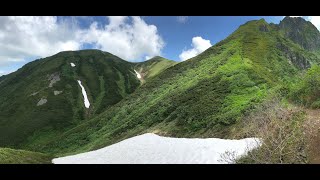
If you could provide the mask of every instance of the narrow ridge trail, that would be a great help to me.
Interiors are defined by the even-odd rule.
[[[320,164],[320,109],[306,109],[307,117],[305,122],[305,126],[306,134],[309,140],[310,140],[308,144],[309,144],[309,153],[308,151],[309,157],[309,163],[314,164]]]

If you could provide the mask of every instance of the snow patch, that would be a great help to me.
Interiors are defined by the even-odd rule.
[[[178,138],[162,137],[152,133],[148,133],[142,135],[136,136],[98,150],[88,152],[75,155],[52,159],[53,164],[223,164],[230,163],[222,158],[225,152],[233,152],[237,158],[245,154],[249,151],[261,145],[260,139],[256,138],[249,138],[238,140],[233,140],[213,138],[200,139],[198,138]]]
[[[134,70],[136,74],[138,79],[141,79],[141,74],[139,73],[135,70]]]
[[[73,67],[77,66],[73,63],[71,63],[69,64]]]
[[[43,105],[47,103],[47,99],[43,98],[41,98],[39,102],[38,101],[37,106],[39,106]]]
[[[90,103],[88,99],[87,94],[85,89],[82,85],[81,81],[79,79],[78,82],[82,90],[82,92],[84,99],[84,104],[86,108],[89,108],[90,107]]]

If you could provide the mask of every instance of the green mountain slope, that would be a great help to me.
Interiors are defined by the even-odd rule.
[[[157,75],[163,71],[164,70],[176,64],[177,64],[177,62],[169,60],[159,56],[157,56],[153,58],[143,62],[137,63],[135,66],[136,71],[142,76],[142,82],[144,82],[150,78],[151,78]]]
[[[269,24],[263,20],[251,21],[241,26],[227,38],[192,59],[177,64],[167,69],[144,84],[133,93],[101,114],[73,128],[48,142],[41,144],[36,147],[27,146],[31,149],[38,148],[45,152],[52,152],[60,155],[77,153],[103,147],[140,133],[151,132],[178,137],[228,137],[237,129],[233,129],[233,125],[237,124],[254,106],[262,101],[285,82],[293,78],[300,72],[314,64],[319,62],[316,56],[312,53],[303,49],[292,41],[285,38],[279,30],[279,25]]]
[[[40,153],[33,152],[22,150],[15,150],[7,148],[0,148],[0,164],[51,164],[51,160],[54,158],[51,156]]]
[[[0,87],[0,146],[15,146],[20,143],[24,142],[27,138],[36,139],[39,137],[44,141],[60,133],[93,116],[102,112],[118,102],[136,89],[141,84],[134,73],[134,64],[123,60],[111,54],[96,50],[84,50],[76,52],[62,52],[47,58],[37,60],[27,64],[16,72],[1,78]],[[77,80],[81,80],[87,92],[91,105],[89,109],[84,107],[83,96]],[[77,65],[73,68],[70,63]]]

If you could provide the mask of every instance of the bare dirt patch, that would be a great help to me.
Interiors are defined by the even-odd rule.
[[[308,150],[309,156],[309,163],[314,164],[320,164],[320,109],[308,109],[306,110],[307,114],[307,118],[304,125],[305,131],[305,133],[309,142],[309,146]]]

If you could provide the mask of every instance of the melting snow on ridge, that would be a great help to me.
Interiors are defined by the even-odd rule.
[[[238,140],[232,140],[213,138],[202,139],[194,138],[177,138],[163,137],[150,133],[136,136],[98,150],[88,152],[75,155],[52,159],[53,164],[134,164],[196,164],[200,163],[215,164],[224,164],[228,163],[220,156],[227,151],[235,153],[235,157],[237,158],[245,154],[249,151],[261,145],[259,138],[249,138]]]
[[[75,67],[76,65],[74,63],[70,63],[72,67]]]
[[[78,82],[82,90],[82,92],[84,99],[84,104],[86,108],[89,108],[90,107],[90,103],[88,99],[87,94],[85,89],[82,85],[80,80],[78,80]]]
[[[136,74],[138,79],[142,79],[141,78],[140,72],[139,74],[136,70],[134,70]]]

